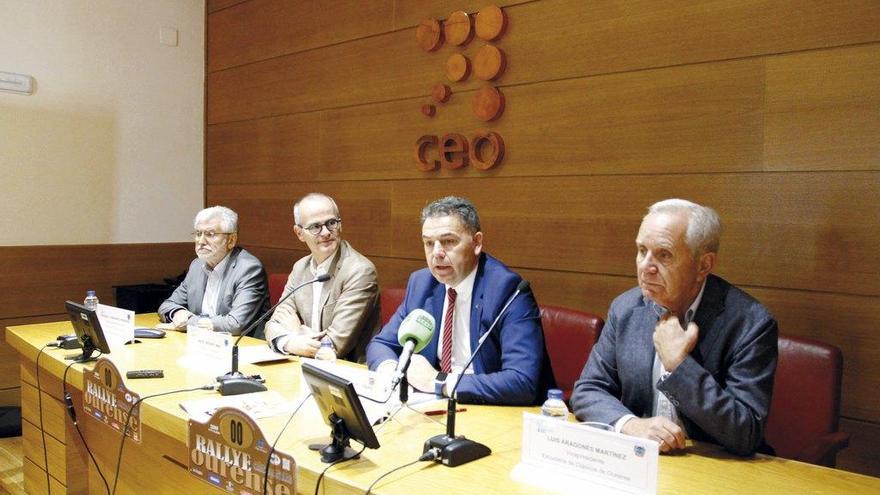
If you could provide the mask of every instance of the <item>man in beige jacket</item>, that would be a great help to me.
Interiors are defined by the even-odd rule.
[[[265,328],[266,339],[270,346],[282,353],[313,357],[320,346],[321,341],[326,335],[332,341],[338,357],[363,363],[367,344],[379,328],[378,287],[375,267],[372,262],[352,248],[342,237],[342,221],[335,200],[321,193],[310,193],[294,205],[294,231],[298,238],[307,245],[311,253],[295,263],[287,282],[282,297],[295,287],[325,272],[332,276],[327,282],[311,284],[302,288],[277,308]]]

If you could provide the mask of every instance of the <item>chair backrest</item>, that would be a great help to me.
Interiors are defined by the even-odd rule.
[[[273,273],[268,275],[268,285],[270,305],[274,306],[282,296],[289,275],[284,273]]]
[[[779,355],[772,400],[765,432],[765,439],[774,449],[777,456],[809,462],[819,462],[804,456],[822,437],[837,431],[839,415],[842,368],[842,355],[840,350],[835,346],[804,338],[791,336],[780,336],[778,340]]]
[[[579,378],[591,351],[593,346],[599,338],[604,321],[601,317],[592,313],[560,307],[541,305],[540,309],[546,347],[550,358],[552,371],[558,388],[562,389],[566,401],[570,397],[574,383]]]
[[[384,288],[380,294],[380,305],[382,326],[384,327],[403,301],[405,296],[405,288]]]

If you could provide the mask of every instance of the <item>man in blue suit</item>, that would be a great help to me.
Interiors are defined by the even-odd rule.
[[[486,332],[522,279],[498,260],[483,252],[483,236],[475,207],[467,199],[449,196],[429,204],[422,210],[422,240],[428,267],[412,274],[408,282],[405,299],[388,323],[367,347],[367,361],[370,368],[385,373],[393,373],[402,347],[398,342],[398,329],[404,318],[412,311],[420,308],[432,314],[436,323],[431,342],[412,358],[406,377],[416,389],[448,396],[459,381],[456,396],[460,402],[517,405],[539,404],[553,381],[545,346],[537,302],[529,291],[515,297],[468,370],[462,369]]]
[[[713,209],[675,198],[652,205],[644,218],[636,239],[638,285],[612,301],[606,324],[573,391],[571,403],[578,420],[608,423],[621,433],[657,440],[663,453],[685,448],[685,437],[717,443],[737,454],[748,455],[763,447],[763,433],[769,409],[777,358],[777,322],[764,306],[750,296],[712,273],[719,247],[720,221]]]

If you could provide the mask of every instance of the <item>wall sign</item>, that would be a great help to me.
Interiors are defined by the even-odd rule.
[[[502,49],[492,43],[503,36],[507,21],[506,16],[500,8],[494,5],[481,9],[475,16],[462,11],[453,11],[445,21],[429,18],[422,21],[416,30],[416,41],[420,48],[426,52],[436,51],[446,42],[451,46],[464,47],[475,37],[487,43],[480,47],[473,61],[460,52],[454,52],[446,59],[443,71],[446,81],[435,83],[431,90],[431,102],[420,105],[419,112],[427,118],[432,118],[442,111],[442,105],[448,102],[454,91],[446,82],[453,84],[466,82],[473,73],[479,80],[488,82],[474,93],[471,106],[474,117],[483,122],[493,122],[501,117],[505,108],[504,94],[492,82],[498,80],[503,74],[507,64],[506,56]],[[432,135],[422,135],[415,141],[414,156],[417,168],[424,172],[436,171],[440,168],[457,169],[470,165],[479,170],[487,170],[500,164],[504,157],[504,141],[499,133],[483,129],[468,138],[459,133],[450,132],[442,136]]]

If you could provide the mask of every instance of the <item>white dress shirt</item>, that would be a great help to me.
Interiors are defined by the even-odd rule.
[[[204,264],[204,269],[207,273],[207,281],[201,307],[202,307],[202,313],[211,316],[217,316],[217,310],[220,288],[228,265],[229,253],[212,269]]]

